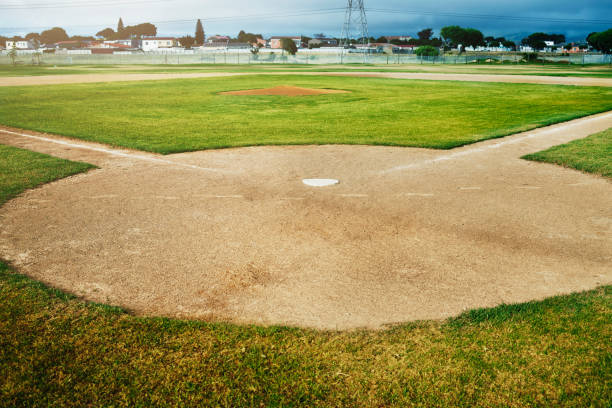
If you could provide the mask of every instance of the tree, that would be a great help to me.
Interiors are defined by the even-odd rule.
[[[373,42],[377,43],[388,43],[388,41],[386,37],[382,36],[380,37]]]
[[[512,41],[508,40],[503,40],[502,43],[503,47],[513,50],[516,50],[516,43]]]
[[[32,33],[28,33],[25,37],[25,39],[31,42],[34,48],[34,49],[38,49],[40,46],[40,34],[33,32]]]
[[[461,27],[457,26],[446,26],[441,29],[440,34],[444,40],[446,44],[452,47],[456,47],[463,43],[465,32]]]
[[[431,28],[427,28],[417,33],[419,40],[429,41],[431,38],[433,34],[433,30]]]
[[[70,40],[75,41],[82,41],[80,42],[87,41],[91,41],[95,40],[95,38],[91,36],[83,36],[75,35],[71,37],[70,36]]]
[[[40,39],[40,34],[33,32],[29,33],[25,36],[25,39],[31,41],[35,40],[39,41]]]
[[[41,43],[46,44],[53,44],[62,41],[67,41],[69,38],[65,30],[59,27],[54,27],[54,28],[41,32],[40,39]]]
[[[292,39],[288,38],[282,38],[281,41],[281,48],[285,51],[291,55],[294,55],[298,52],[297,47],[295,43]]]
[[[464,29],[464,40],[463,44],[466,46],[476,47],[485,45],[484,38],[482,32],[476,29],[470,28],[466,28],[468,29]]]
[[[537,32],[530,35],[522,40],[520,44],[528,46],[536,50],[541,50],[547,47],[545,41],[551,41],[556,44],[559,44],[565,42],[565,36],[562,34],[549,34],[541,32]]]
[[[601,32],[592,33],[587,37],[587,41],[590,46],[599,51],[605,54],[612,54],[612,29],[608,29],[608,30]]]
[[[17,51],[16,45],[14,42],[13,45],[11,49],[8,54],[11,60],[13,65],[16,65]]]
[[[191,36],[185,36],[178,39],[178,40],[181,45],[182,46],[189,49],[193,46],[195,42],[195,38]]]
[[[313,37],[317,39],[319,39],[326,38],[326,34],[324,33],[317,33],[313,34]]]
[[[457,26],[446,26],[441,29],[441,35],[444,39],[447,45],[454,47],[461,45],[465,47],[469,46],[476,47],[481,45],[485,45],[484,37],[481,31],[471,28],[464,28]]]
[[[150,23],[143,23],[133,26],[127,26],[124,30],[124,35],[140,37],[145,36],[153,36],[157,35],[157,30],[156,26]]]
[[[439,49],[429,45],[419,47],[415,50],[415,54],[419,56],[438,56],[439,54]]]
[[[115,38],[116,36],[116,32],[111,28],[106,28],[96,33],[96,36],[104,38],[106,40],[110,40]]]
[[[125,29],[124,24],[121,17],[120,16],[117,27],[117,35],[118,35],[120,39],[124,34]]]
[[[195,35],[195,44],[196,46],[200,46],[204,44],[205,38],[205,33],[200,19],[197,20]]]
[[[258,39],[264,37],[260,34],[258,34],[248,33],[243,30],[241,30],[238,35],[237,37],[237,41],[241,43],[245,43],[254,44],[258,43]]]

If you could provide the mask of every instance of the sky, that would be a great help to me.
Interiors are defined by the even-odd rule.
[[[116,29],[119,16],[127,26],[152,21],[158,28],[158,35],[178,36],[194,34],[196,19],[201,18],[207,35],[224,34],[235,36],[241,30],[268,35],[300,35],[311,36],[316,33],[323,33],[329,36],[341,36],[347,0],[312,0],[308,1],[278,0],[25,0],[0,0],[0,35],[24,35],[30,32],[40,32],[54,26],[61,26],[71,35],[92,35],[108,26]],[[423,28],[433,28],[437,36],[441,27],[448,25],[477,28],[486,35],[503,36],[517,41],[532,32],[564,33],[570,41],[581,41],[591,32],[612,28],[612,0],[487,0],[430,0],[426,2],[412,2],[408,0],[364,0],[370,35],[376,37],[383,35],[414,35]]]

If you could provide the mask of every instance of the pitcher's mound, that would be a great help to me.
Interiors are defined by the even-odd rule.
[[[261,89],[256,89],[235,91],[221,92],[220,95],[262,95],[285,96],[306,96],[328,94],[350,93],[348,91],[328,89],[317,89],[305,88],[290,86],[278,86],[273,88]]]

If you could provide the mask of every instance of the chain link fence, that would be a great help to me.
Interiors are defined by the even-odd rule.
[[[337,53],[311,53],[307,51],[301,51],[294,55],[288,55],[281,52],[262,52],[258,54],[253,54],[247,50],[234,51],[230,50],[224,52],[184,53],[154,53],[150,52],[105,54],[44,54],[18,53],[15,63],[28,65],[33,64],[54,65],[114,65],[167,64],[171,65],[194,64],[301,64],[306,65],[365,64],[389,65],[404,64],[472,64],[489,63],[518,64],[524,61],[524,55],[520,53],[506,54],[489,54],[447,55],[432,57],[420,57],[413,54],[389,54]],[[578,65],[612,64],[611,55],[591,54],[573,54],[568,56],[555,56],[539,55],[537,62]],[[12,64],[12,60],[5,51],[0,57],[0,64]]]

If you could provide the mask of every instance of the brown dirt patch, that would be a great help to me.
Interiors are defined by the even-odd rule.
[[[608,180],[557,166],[520,160],[520,156],[592,134],[612,126],[612,113],[448,151],[362,146],[315,146],[259,147],[198,152],[167,156],[168,164],[129,156],[104,157],[103,153],[0,133],[0,142],[78,160],[79,155],[102,168],[29,191],[0,208],[0,256],[12,262],[21,273],[93,301],[123,306],[141,315],[157,315],[262,324],[282,324],[330,329],[379,328],[388,323],[450,317],[468,309],[538,299],[612,283],[612,185]],[[305,187],[300,180],[315,177],[340,179],[340,185],[319,189]],[[235,172],[213,173],[200,168],[216,168]]]
[[[292,97],[297,96],[307,96],[331,94],[336,94],[349,93],[349,91],[328,89],[314,89],[283,85],[271,88],[263,89],[255,89],[223,92],[219,95],[237,95],[250,96],[248,95],[257,96],[255,95],[264,96],[268,95],[271,96],[288,96]]]

